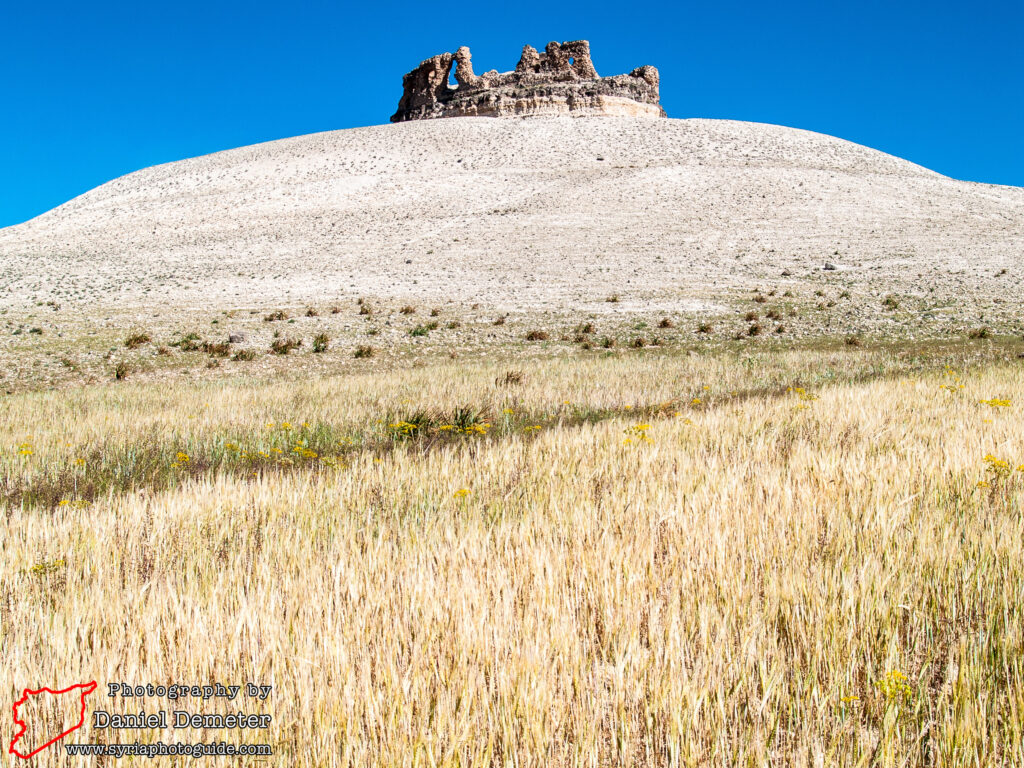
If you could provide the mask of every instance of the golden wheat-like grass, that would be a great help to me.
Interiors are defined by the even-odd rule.
[[[201,451],[226,440],[258,442],[270,423],[324,421],[359,434],[394,414],[475,404],[496,423],[507,410],[548,417],[543,429],[472,435],[446,442],[398,440],[387,450],[352,450],[339,465],[250,475],[212,471],[157,492],[148,487],[48,509],[13,504],[0,516],[2,689],[98,679],[95,705],[126,713],[141,704],[106,699],[104,682],[258,682],[275,686],[268,704],[247,707],[274,715],[269,732],[78,733],[76,741],[267,741],[275,748],[274,765],[547,765],[1012,765],[1024,763],[1024,470],[1024,434],[1017,404],[1024,402],[1024,370],[1008,364],[958,372],[886,373],[884,364],[863,354],[800,353],[767,361],[727,358],[629,358],[543,364],[515,385],[501,384],[502,367],[470,364],[316,381],[231,382],[170,387],[131,385],[9,397],[0,422],[8,484],[84,454],[156,440],[174,451]],[[216,705],[144,701],[145,706],[216,711]],[[36,758],[40,765],[65,764],[55,751]]]

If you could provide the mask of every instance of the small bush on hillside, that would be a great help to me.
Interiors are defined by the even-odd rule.
[[[287,355],[289,352],[302,346],[302,341],[294,338],[278,338],[273,341],[270,348],[272,353],[280,355]]]
[[[212,343],[214,342],[203,342],[200,346],[203,352],[207,353],[212,357],[228,357],[230,354],[230,344],[227,342]]]
[[[125,347],[129,349],[135,349],[143,345],[151,342],[152,340],[149,334],[144,332],[132,334],[125,341]]]

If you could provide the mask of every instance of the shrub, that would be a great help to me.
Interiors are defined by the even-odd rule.
[[[330,311],[332,315],[335,315],[340,314],[342,310],[339,306],[332,306]]]
[[[416,312],[416,308],[410,305],[405,305],[399,310],[401,314],[406,315],[411,315]]]
[[[312,347],[313,353],[321,353],[327,351],[330,341],[329,337],[326,333],[322,332],[314,336]]]
[[[605,299],[606,302],[611,303],[618,303],[620,300],[620,296],[617,294],[612,294]]]
[[[432,308],[430,312],[430,316],[432,317],[436,317],[440,315],[441,313],[441,309],[439,308]]]
[[[747,322],[753,322],[758,320],[759,318],[758,314],[754,312],[747,312],[743,319]]]
[[[602,339],[600,344],[602,348],[609,349],[614,347],[616,342],[613,338],[607,336]]]
[[[299,349],[302,345],[302,341],[294,338],[278,338],[273,341],[270,348],[272,353],[280,355],[286,355],[294,349]]]
[[[531,341],[543,341],[548,339],[549,335],[546,331],[540,330],[530,330],[526,335],[526,340]]]
[[[658,327],[663,329],[674,328],[674,322],[669,318],[664,318],[658,323]]]
[[[504,376],[499,376],[496,380],[495,384],[508,386],[513,385],[520,385],[525,381],[526,376],[522,371],[514,370],[505,372]]]
[[[306,317],[319,317],[319,312],[315,308],[311,307],[307,309],[305,313]]]
[[[506,321],[506,317],[502,316],[494,320],[493,323],[494,326],[500,326],[504,325]]]
[[[975,329],[971,330],[968,335],[970,339],[985,339],[990,338],[991,332],[989,328],[985,327]]]
[[[359,315],[364,315],[364,316],[373,314],[373,310],[371,306],[360,298],[359,303],[360,306]]]
[[[232,358],[235,361],[253,361],[256,357],[256,351],[249,349],[243,349],[235,353]]]
[[[580,325],[577,329],[577,333],[582,334],[593,334],[595,331],[595,327],[592,322],[587,322]]]
[[[114,378],[119,381],[127,378],[130,372],[130,368],[126,362],[118,362],[114,369]]]
[[[704,321],[699,324],[697,330],[698,333],[711,333],[713,330],[713,326],[710,322]]]
[[[135,349],[143,345],[151,342],[152,340],[149,334],[144,332],[129,335],[125,341],[125,347],[129,349]]]
[[[454,320],[447,323],[446,327],[449,329],[454,329],[459,328],[461,324],[458,320]]]
[[[188,352],[200,350],[200,336],[195,333],[188,333],[177,341],[172,343],[171,346],[176,346],[182,351]]]
[[[642,336],[638,336],[632,341],[631,346],[634,348],[642,348],[646,346],[646,341]]]
[[[374,347],[367,345],[359,345],[354,352],[353,356],[358,359],[369,358],[374,355],[375,351]]]
[[[230,344],[227,342],[211,343],[213,342],[204,342],[200,345],[202,350],[202,351],[213,357],[228,357],[230,354]]]
[[[858,336],[852,335],[845,338],[844,342],[847,346],[854,347],[858,347],[862,346],[862,340]]]
[[[756,303],[762,304],[767,302],[768,298],[764,295],[758,294],[752,299]]]
[[[277,310],[268,314],[263,318],[265,322],[272,322],[286,320],[289,318],[289,315],[285,312],[281,310]]]
[[[899,306],[899,300],[893,296],[889,295],[883,299],[882,304],[883,308],[890,310],[896,310]]]
[[[759,335],[762,331],[761,325],[757,323],[753,323],[747,330],[747,336],[753,337]]]

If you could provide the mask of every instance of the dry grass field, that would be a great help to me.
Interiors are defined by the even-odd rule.
[[[975,345],[858,348],[843,345],[785,352],[748,345],[705,353],[629,348],[503,363],[437,359],[409,371],[385,365],[333,375],[302,375],[300,367],[206,380],[140,378],[9,394],[0,401],[0,689],[63,680],[273,684],[267,733],[189,732],[188,740],[267,741],[276,750],[270,765],[341,766],[875,765],[1004,766],[1024,764],[1024,367],[1013,349],[988,341]],[[174,732],[117,734],[84,730],[79,741],[181,740]],[[97,690],[95,706],[123,712],[134,708]],[[68,765],[55,750],[37,757],[38,765]],[[222,712],[224,707],[185,701],[181,707]],[[209,757],[211,766],[242,763]]]

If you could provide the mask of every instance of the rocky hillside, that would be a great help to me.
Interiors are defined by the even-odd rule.
[[[966,292],[1020,302],[1024,247],[1024,189],[958,182],[900,159],[829,136],[777,126],[727,121],[565,117],[520,119],[457,118],[351,129],[280,140],[146,169],[109,182],[25,224],[0,230],[0,300],[14,303],[51,300],[142,306],[156,302],[225,306],[371,295],[488,302],[513,308],[594,306],[611,292],[649,306],[761,286],[803,282],[841,274],[854,292],[889,290],[955,296]]]

